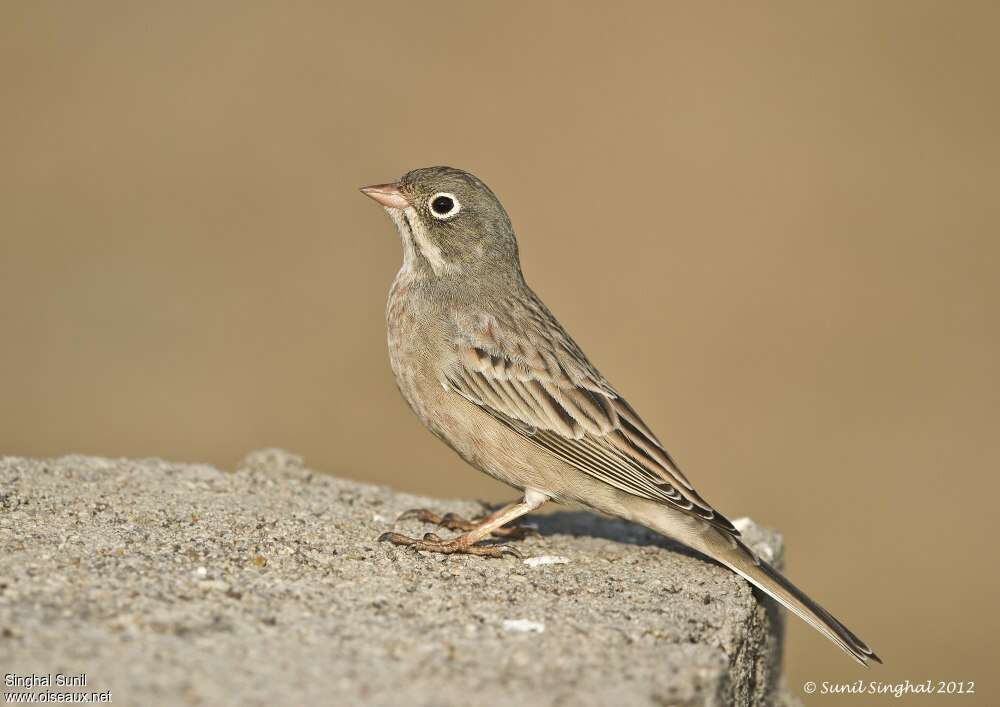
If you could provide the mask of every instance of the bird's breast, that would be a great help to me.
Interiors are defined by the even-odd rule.
[[[390,290],[386,313],[388,354],[397,385],[403,397],[416,414],[437,435],[434,417],[436,397],[444,392],[441,385],[440,364],[447,353],[446,346],[447,338],[446,323],[441,313],[439,305],[409,273],[401,270]]]

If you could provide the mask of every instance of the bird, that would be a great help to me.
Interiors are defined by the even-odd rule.
[[[503,527],[550,501],[582,507],[637,523],[693,549],[737,573],[805,621],[864,666],[882,660],[860,638],[743,543],[739,529],[702,497],[637,411],[597,369],[524,279],[513,224],[497,196],[478,177],[457,168],[438,166],[411,170],[397,181],[362,187],[361,192],[383,206],[402,239],[403,262],[390,288],[386,310],[387,340],[390,364],[401,395],[424,425],[473,467],[521,491],[521,499],[473,521],[450,514],[441,518],[423,508],[405,513],[464,533],[446,540],[431,532],[417,539],[394,532],[384,533],[378,540],[429,552],[500,557],[520,554],[507,544],[482,543],[494,536],[516,537],[520,529]]]

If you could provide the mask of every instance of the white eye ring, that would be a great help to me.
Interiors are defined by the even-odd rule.
[[[444,192],[439,192],[428,198],[428,207],[433,217],[440,220],[447,220],[458,214],[462,207],[455,194]],[[447,200],[451,202],[450,208],[447,207],[447,203],[443,200]],[[448,209],[440,212],[439,208]]]

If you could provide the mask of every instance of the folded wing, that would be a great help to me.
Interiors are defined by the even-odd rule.
[[[604,379],[540,301],[535,299],[508,303],[507,311],[521,307],[520,317],[480,316],[456,319],[456,345],[458,352],[457,362],[444,372],[442,383],[542,449],[591,476],[629,494],[669,505],[698,517],[734,536],[740,535],[734,526],[702,499],[649,428],[627,402]]]

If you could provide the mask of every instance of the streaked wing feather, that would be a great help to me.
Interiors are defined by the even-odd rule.
[[[528,323],[523,331],[496,316],[479,316],[455,320],[459,356],[455,365],[445,373],[443,383],[539,447],[589,475],[627,493],[669,505],[703,519],[733,535],[739,534],[734,526],[700,497],[684,474],[632,407],[608,384],[540,302],[535,299],[508,304],[522,309],[518,324]]]

